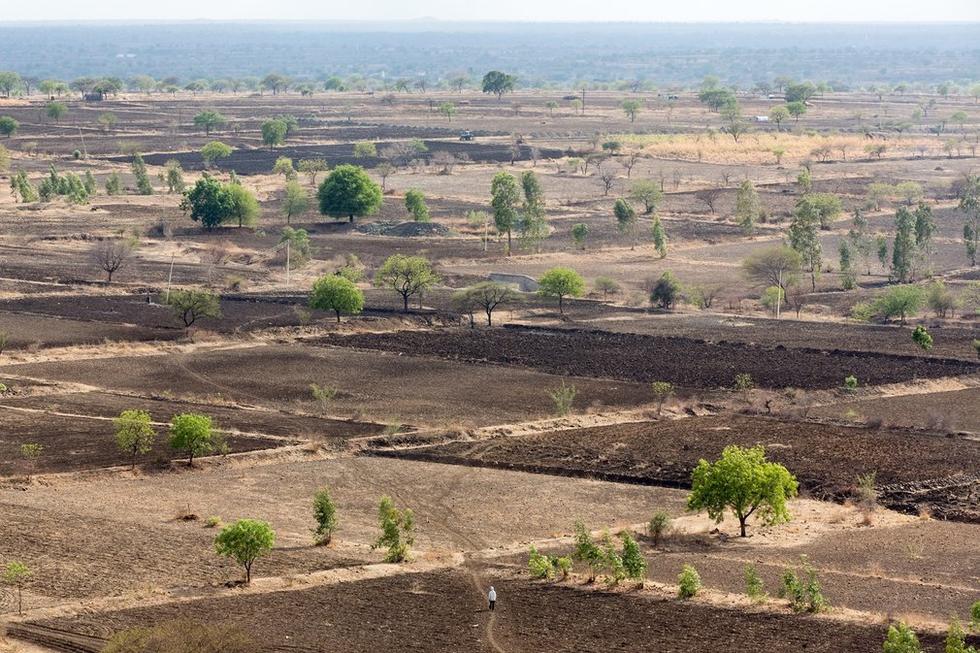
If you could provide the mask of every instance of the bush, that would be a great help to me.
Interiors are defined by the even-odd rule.
[[[682,569],[678,577],[679,590],[678,596],[683,599],[688,599],[697,595],[701,588],[701,578],[695,567],[692,565],[685,564]]]
[[[653,539],[653,545],[656,547],[665,539],[669,531],[671,522],[671,516],[665,511],[661,510],[654,513],[648,524],[648,533]]]
[[[221,525],[222,521],[219,516],[210,516],[205,520],[204,527],[207,528],[215,528]]]
[[[256,643],[237,626],[222,624],[205,624],[183,619],[158,624],[149,628],[138,627],[116,632],[108,641],[101,653],[253,653],[256,649]]]
[[[572,569],[572,559],[568,556],[561,556],[552,559],[553,565],[557,572],[561,575],[562,579],[566,579]]]
[[[598,572],[602,570],[605,565],[605,558],[602,551],[594,542],[590,533],[585,526],[583,522],[579,521],[575,523],[575,547],[572,558],[579,561],[586,562],[590,568],[590,582],[594,581]]]
[[[658,417],[661,413],[663,404],[674,392],[674,386],[671,382],[656,381],[651,384],[651,389],[657,401],[657,411]]]
[[[821,587],[816,577],[816,572],[803,555],[801,559],[802,572],[799,576],[796,571],[787,569],[783,575],[780,596],[788,599],[794,612],[804,612],[817,613],[826,609],[828,605],[822,594]]]
[[[746,586],[746,593],[753,601],[760,602],[766,600],[766,594],[764,590],[764,584],[756,569],[753,565],[747,565],[744,570],[744,575]]]
[[[622,567],[625,573],[626,578],[642,583],[646,575],[647,563],[641,552],[638,544],[631,534],[623,532],[621,536],[623,549],[621,555]]]
[[[551,579],[554,575],[554,567],[550,558],[546,555],[540,554],[533,545],[530,547],[528,567],[532,578],[539,579]]]
[[[577,388],[573,385],[566,385],[563,379],[560,386],[552,391],[547,392],[555,405],[555,412],[558,417],[563,417],[570,414],[574,400],[577,394]]]
[[[950,624],[945,642],[944,653],[978,653],[975,647],[966,645],[964,629],[955,618]]]
[[[371,545],[371,549],[388,548],[384,560],[388,563],[396,563],[406,561],[409,556],[410,548],[414,543],[414,514],[410,509],[398,510],[389,496],[383,496],[380,501],[378,513],[379,522],[382,532],[377,541]]]
[[[933,345],[933,339],[926,329],[926,328],[920,325],[915,328],[912,333],[912,340],[922,348],[922,349],[927,351],[931,349]]]
[[[325,486],[317,491],[314,496],[313,505],[314,516],[317,526],[313,531],[315,543],[319,545],[326,545],[331,542],[333,534],[337,527],[338,521],[336,508],[333,502],[328,489]]]
[[[904,622],[900,622],[889,627],[883,646],[884,653],[922,653],[922,649],[917,637],[913,631]]]
[[[971,612],[971,628],[977,631],[980,631],[980,601],[977,601],[972,604],[970,614]]]
[[[858,386],[858,380],[854,375],[850,375],[844,378],[843,389],[847,392],[853,392],[857,390]]]
[[[681,293],[681,287],[680,283],[674,275],[669,271],[665,271],[657,281],[651,292],[650,299],[651,302],[666,310],[672,309],[680,297]]]

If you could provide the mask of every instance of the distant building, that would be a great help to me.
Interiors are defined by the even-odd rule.
[[[754,117],[755,122],[760,123],[765,123],[769,122],[769,116],[759,115],[758,115]]]

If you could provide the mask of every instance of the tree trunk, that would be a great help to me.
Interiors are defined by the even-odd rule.
[[[740,529],[740,537],[746,537],[746,526],[747,516],[739,517]]]
[[[486,311],[488,326],[492,326],[492,309]]]
[[[559,294],[559,306],[560,314],[564,315],[563,314],[563,296]]]
[[[339,310],[337,310],[336,313],[336,318],[337,324],[340,324],[341,322],[341,314]]]
[[[408,294],[403,294],[403,312],[407,313],[409,311],[408,298]]]

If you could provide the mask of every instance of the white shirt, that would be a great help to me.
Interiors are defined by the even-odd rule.
[[[496,599],[496,594],[495,590],[491,589],[488,594],[488,600],[491,601],[495,601]]]

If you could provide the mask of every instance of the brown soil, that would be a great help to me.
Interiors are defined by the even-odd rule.
[[[840,386],[847,375],[855,375],[865,386],[922,378],[971,374],[980,371],[980,365],[974,362],[836,350],[770,348],[758,346],[682,338],[605,333],[596,331],[561,331],[516,327],[476,332],[465,330],[422,331],[328,336],[323,342],[333,345],[391,351],[474,362],[490,362],[532,368],[555,374],[612,378],[638,382],[668,381],[684,387],[699,388],[731,387],[736,375],[747,372],[760,387],[832,388]]]
[[[620,481],[689,487],[691,472],[701,458],[715,460],[726,445],[766,446],[768,458],[785,465],[799,480],[803,492],[816,497],[840,500],[855,495],[857,474],[875,472],[881,500],[887,506],[913,512],[926,508],[943,518],[980,522],[974,494],[980,490],[980,442],[959,438],[946,438],[891,430],[845,427],[808,422],[789,422],[757,417],[727,416],[625,424],[468,442],[455,442],[435,446],[383,452],[388,455],[417,459],[596,477]],[[938,486],[944,490],[925,494],[914,490]]]

